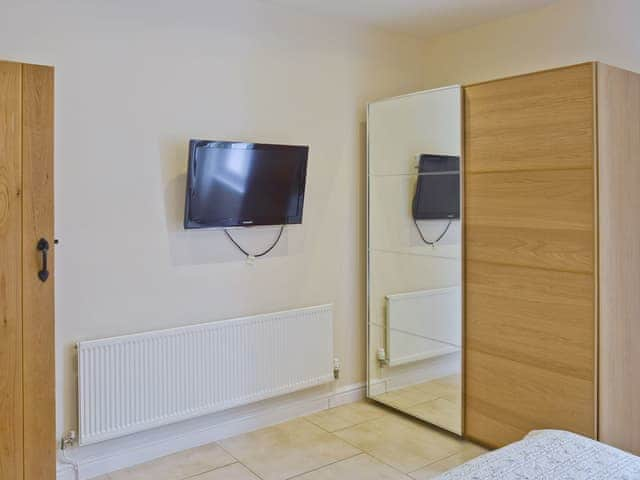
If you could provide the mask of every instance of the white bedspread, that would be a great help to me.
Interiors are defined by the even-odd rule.
[[[436,479],[441,480],[595,480],[640,480],[640,458],[617,449],[581,436],[566,432],[554,430],[534,431],[522,440],[498,450],[488,453],[443,474]]]

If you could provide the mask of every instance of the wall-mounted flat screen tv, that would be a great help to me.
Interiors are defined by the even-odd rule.
[[[415,194],[412,207],[414,220],[442,219],[460,219],[460,158],[455,156],[423,154],[419,156],[418,175]]]
[[[188,229],[264,225],[300,224],[302,220],[306,174],[309,147],[222,141],[190,140],[189,150],[184,227]]]

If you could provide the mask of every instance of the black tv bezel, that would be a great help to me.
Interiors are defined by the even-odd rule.
[[[217,229],[262,226],[269,226],[301,224],[303,219],[303,215],[308,161],[309,145],[292,145],[272,144],[238,141],[223,141],[192,139],[189,143],[189,147],[184,217],[184,230]],[[196,149],[209,144],[216,144],[224,148],[240,145],[250,149],[273,150],[305,150],[306,155],[303,161],[302,172],[300,182],[298,215],[283,217],[259,217],[243,219],[225,219],[214,224],[203,224],[192,220],[190,216],[191,196],[193,177],[193,165]]]

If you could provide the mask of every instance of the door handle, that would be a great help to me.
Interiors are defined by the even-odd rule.
[[[42,269],[38,273],[38,277],[42,282],[46,282],[49,276],[48,265],[48,259],[49,243],[46,239],[42,238],[37,242],[37,249],[42,255]]]

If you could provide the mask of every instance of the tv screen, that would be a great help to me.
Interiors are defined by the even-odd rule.
[[[190,140],[184,225],[186,229],[264,225],[299,224],[302,220],[307,161],[309,148],[305,146],[295,146],[219,141]]]
[[[452,218],[456,219],[460,218],[460,159],[456,156],[422,154],[419,159],[418,174],[415,195],[413,201],[413,216],[415,220],[442,219]]]

